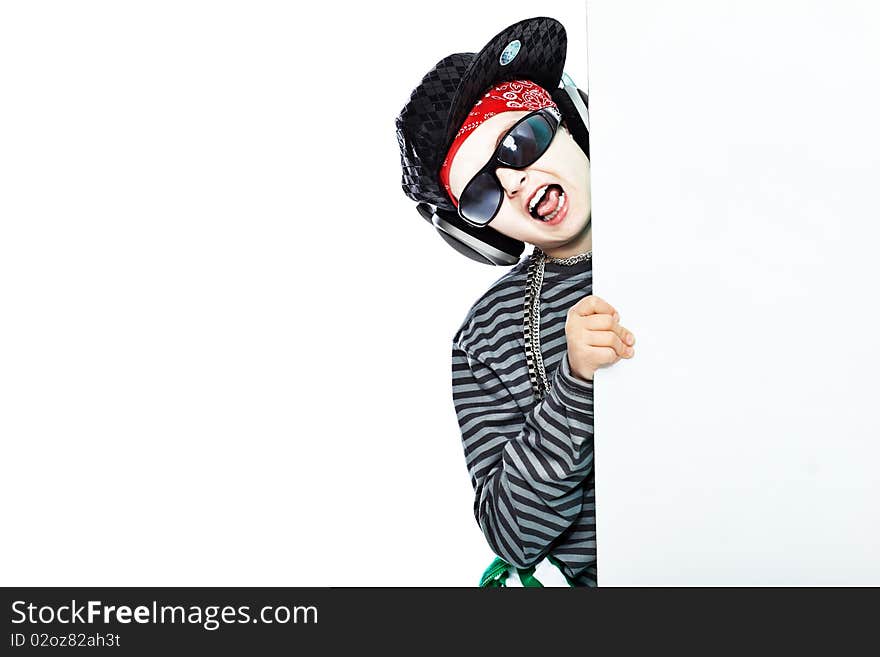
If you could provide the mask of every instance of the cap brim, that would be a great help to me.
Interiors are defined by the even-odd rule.
[[[559,21],[548,17],[537,17],[521,21],[506,28],[492,39],[474,58],[463,76],[452,102],[447,125],[444,149],[448,149],[470,110],[485,91],[494,85],[505,81],[521,79],[530,80],[551,92],[557,88],[562,77],[566,57],[567,45],[566,31]],[[501,55],[507,51],[508,56],[516,50],[515,56],[503,65]],[[519,41],[519,48],[508,48],[514,41]]]

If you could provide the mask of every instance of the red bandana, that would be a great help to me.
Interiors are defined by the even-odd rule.
[[[452,162],[458,150],[470,134],[488,118],[507,111],[534,111],[550,107],[557,107],[550,95],[544,88],[530,81],[518,80],[501,83],[489,90],[473,107],[453,140],[439,173],[440,180],[455,206],[458,207],[458,201],[452,194],[449,184],[449,174]]]

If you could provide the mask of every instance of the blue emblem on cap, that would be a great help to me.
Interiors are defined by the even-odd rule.
[[[521,42],[518,40],[514,40],[507,45],[502,52],[499,61],[502,66],[505,66],[514,60],[520,51],[521,47]]]

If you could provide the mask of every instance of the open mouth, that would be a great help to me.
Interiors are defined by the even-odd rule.
[[[535,193],[529,203],[529,212],[532,217],[543,222],[548,222],[554,219],[565,204],[565,193],[562,187],[556,184],[550,184],[539,188]]]

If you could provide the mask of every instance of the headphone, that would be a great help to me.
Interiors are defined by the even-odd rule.
[[[439,208],[421,201],[417,206],[418,213],[435,228],[443,240],[458,252],[477,262],[493,265],[513,265],[517,263],[525,247],[524,243],[505,235],[490,227],[475,227],[464,221],[457,212]],[[562,80],[559,87],[551,92],[551,97],[559,108],[570,134],[589,159],[589,134],[588,97],[586,93],[579,89],[568,75],[563,73]]]

